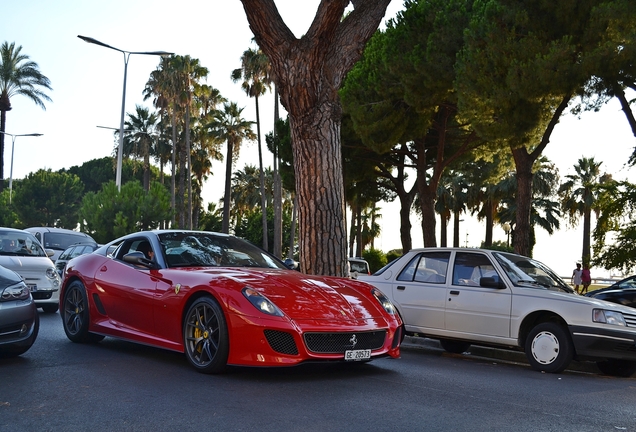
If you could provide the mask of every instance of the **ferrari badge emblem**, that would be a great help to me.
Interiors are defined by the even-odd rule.
[[[181,286],[180,284],[176,284],[174,287],[175,294],[178,294],[180,290]]]

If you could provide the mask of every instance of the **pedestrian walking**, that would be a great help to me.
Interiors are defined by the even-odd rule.
[[[579,286],[582,285],[582,271],[581,264],[577,263],[572,275],[571,280],[572,285],[574,285],[574,288],[575,292],[579,293]]]
[[[581,279],[582,285],[581,294],[587,293],[589,286],[591,283],[591,276],[589,266],[588,264],[585,264],[581,274]]]

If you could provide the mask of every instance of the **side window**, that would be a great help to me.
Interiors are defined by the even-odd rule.
[[[74,248],[70,254],[70,257],[73,258],[81,255],[82,254],[85,247],[83,246],[78,246]]]
[[[440,284],[446,283],[446,276],[450,254],[450,252],[427,252],[416,255],[398,276],[397,280],[404,281],[411,281],[427,283]]]
[[[470,286],[480,286],[480,279],[483,277],[489,277],[500,278],[487,256],[477,253],[472,253],[458,252],[456,255],[453,270],[453,285]]]
[[[75,249],[78,249],[75,247],[67,250],[67,251],[60,255],[59,260],[69,260],[73,253]]]

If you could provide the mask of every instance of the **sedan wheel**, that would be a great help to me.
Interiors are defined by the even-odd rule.
[[[194,302],[190,307],[186,315],[184,329],[184,343],[185,353],[189,361],[198,371],[211,374],[223,372],[226,366],[229,352],[229,341],[226,321],[222,309],[215,300],[209,297],[202,297]]]
[[[73,281],[65,292],[63,302],[63,307],[61,311],[64,330],[67,336],[71,341],[80,343],[95,342],[102,340],[104,336],[88,332],[89,326],[89,312],[88,301],[84,285],[79,281]]]
[[[538,371],[553,373],[558,373],[563,371],[569,364],[573,357],[573,347],[568,334],[560,325],[550,322],[546,322],[538,325],[533,328],[526,339],[525,350],[526,356],[532,368]]]

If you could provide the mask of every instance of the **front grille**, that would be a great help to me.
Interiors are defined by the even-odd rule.
[[[627,327],[636,327],[636,315],[629,314],[623,313],[623,314]]]
[[[305,333],[304,339],[308,349],[313,352],[318,353],[343,353],[348,350],[359,349],[369,349],[373,350],[381,348],[384,344],[386,333],[385,329],[380,331],[368,332],[329,333]]]
[[[636,346],[633,344],[623,343],[619,343],[614,347],[614,351],[621,352],[632,353],[636,353]]]
[[[8,341],[13,340],[20,336],[22,332],[22,327],[25,323],[27,326],[31,326],[31,321],[24,321],[24,322],[11,325],[12,326],[7,326],[0,328],[0,341]]]
[[[40,292],[36,291],[31,293],[34,300],[43,300],[50,299],[52,296],[53,292],[49,291],[42,291]]]
[[[289,333],[281,331],[271,330],[264,330],[265,336],[271,348],[275,351],[282,354],[293,355],[298,355],[298,350],[295,342],[293,336]]]

